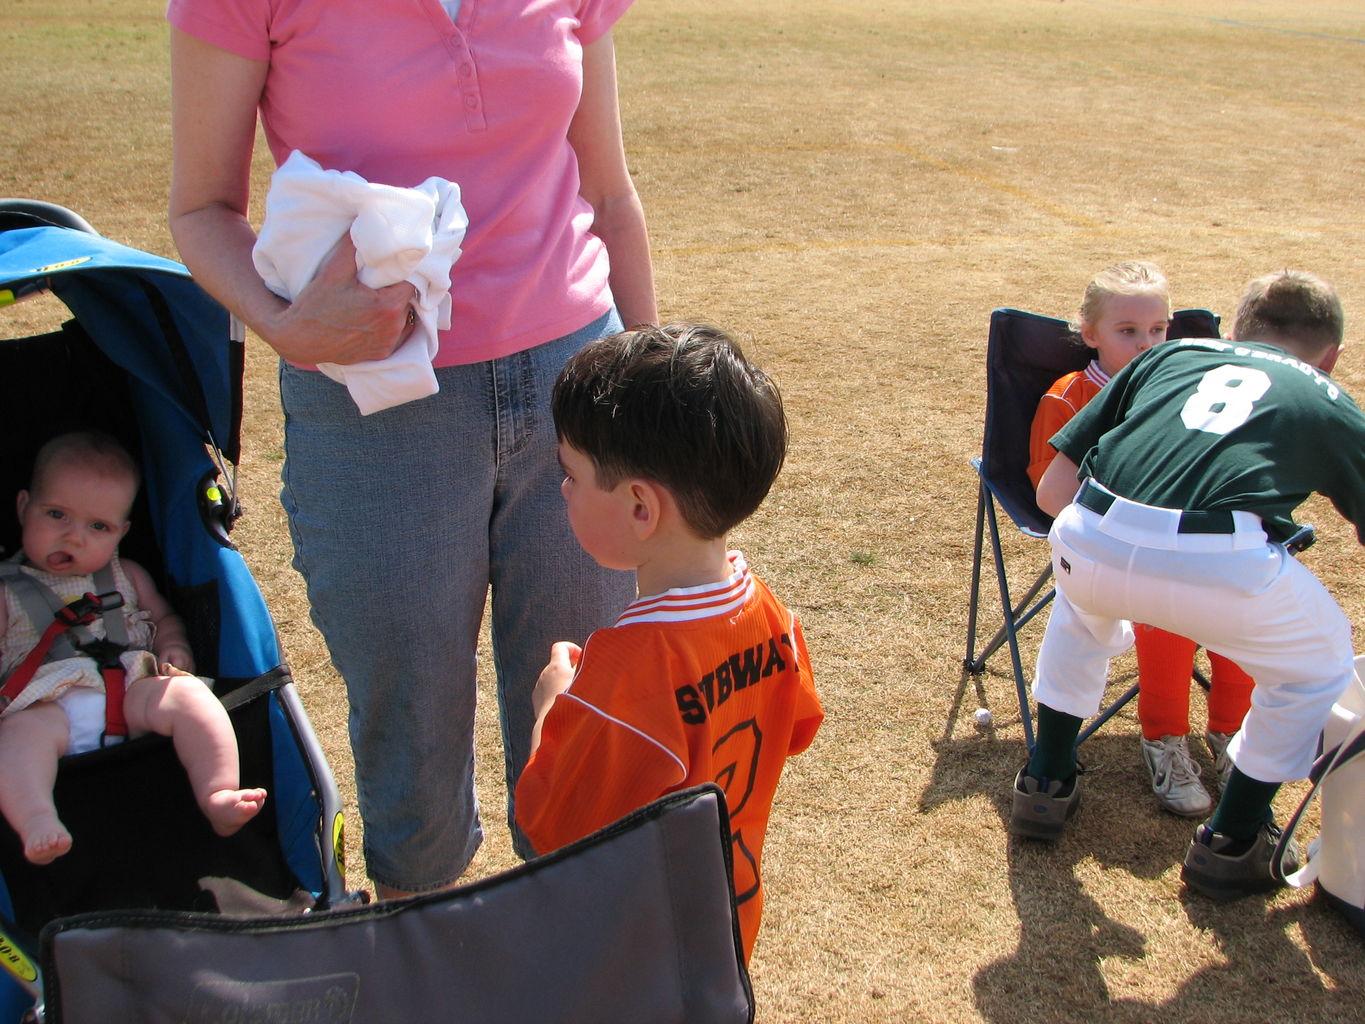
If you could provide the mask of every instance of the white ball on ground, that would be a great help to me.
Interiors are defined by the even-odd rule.
[[[973,714],[973,718],[977,726],[983,727],[990,726],[993,722],[993,716],[991,710],[981,707],[976,709]]]

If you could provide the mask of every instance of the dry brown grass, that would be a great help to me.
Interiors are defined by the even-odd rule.
[[[1055,850],[1009,842],[1002,827],[1009,781],[1022,756],[1022,733],[1008,677],[961,678],[975,480],[967,461],[979,449],[986,318],[1000,304],[1066,316],[1092,271],[1122,256],[1154,258],[1169,272],[1176,302],[1229,312],[1247,278],[1285,264],[1318,271],[1341,289],[1357,344],[1365,314],[1361,172],[1365,165],[1365,3],[1211,0],[1195,11],[1167,0],[805,1],[642,0],[617,31],[628,151],[650,218],[663,314],[707,317],[736,329],[782,382],[793,424],[791,461],[768,504],[736,537],[754,565],[803,617],[829,719],[811,751],[789,764],[768,841],[769,910],[752,968],[762,1021],[1357,1021],[1365,976],[1360,940],[1306,891],[1218,906],[1182,893],[1177,871],[1190,826],[1158,811],[1147,793],[1130,714],[1089,744],[1088,808]],[[67,204],[117,240],[173,256],[163,214],[167,167],[167,81],[161,5],[118,0],[8,0],[0,79],[9,114],[0,154],[0,191]],[[343,694],[310,624],[276,501],[280,443],[273,360],[257,345],[249,364],[244,479],[250,512],[236,535],[275,614],[308,708],[342,784],[350,787]],[[1332,509],[1317,501],[1306,509],[1322,540],[1306,557],[1356,620],[1365,610],[1360,547]],[[490,719],[482,730],[481,770],[490,837],[473,870],[481,876],[513,863],[501,822],[500,761]],[[1365,395],[1365,359],[1348,351],[1337,377]],[[1042,545],[1010,536],[1010,555],[1037,564]],[[967,716],[980,703],[995,709],[996,727],[979,732]],[[352,813],[351,864],[358,864],[358,818]]]

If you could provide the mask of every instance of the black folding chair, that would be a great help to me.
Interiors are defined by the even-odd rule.
[[[499,874],[449,890],[355,908],[285,916],[237,918],[168,910],[108,911],[67,916],[46,925],[41,936],[42,970],[51,1021],[67,1024],[137,1021],[146,1024],[222,1021],[477,1022],[488,1024],[553,1021],[569,1024],[696,1024],[753,1024],[754,997],[742,950],[731,878],[731,837],[723,792],[708,785],[669,794],[576,843]]]
[[[980,478],[964,669],[975,677],[985,672],[988,660],[1003,646],[1007,646],[1028,749],[1032,751],[1035,742],[1028,688],[1019,648],[1018,632],[1049,604],[1056,591],[1048,585],[1053,574],[1050,557],[1019,600],[1011,595],[996,506],[1003,509],[1024,536],[1046,539],[1052,520],[1036,505],[1034,489],[1027,475],[1030,429],[1040,398],[1060,376],[1084,368],[1092,357],[1090,350],[1076,342],[1066,321],[1003,307],[992,312],[987,354],[987,398],[982,456],[970,461]],[[999,593],[1003,623],[989,642],[977,648],[977,629],[980,611],[983,550],[988,535]],[[1218,337],[1219,318],[1206,309],[1187,309],[1173,313],[1167,338]],[[1138,693],[1135,683],[1081,730],[1076,743],[1082,743]]]

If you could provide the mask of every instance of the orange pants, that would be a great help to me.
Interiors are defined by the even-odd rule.
[[[1189,696],[1196,645],[1193,641],[1152,626],[1134,623],[1139,676],[1138,715],[1144,737],[1154,741],[1165,735],[1180,736],[1189,734]],[[1254,680],[1229,659],[1210,651],[1211,675],[1208,699],[1208,730],[1229,734],[1238,731],[1249,708]]]

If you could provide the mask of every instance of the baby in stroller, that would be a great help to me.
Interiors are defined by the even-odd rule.
[[[115,439],[92,431],[54,437],[37,453],[29,488],[19,492],[17,503],[23,547],[0,575],[0,678],[7,680],[0,694],[0,811],[20,837],[28,861],[47,864],[70,850],[73,839],[58,817],[51,793],[60,756],[99,747],[107,735],[157,733],[170,737],[202,811],[217,834],[232,835],[259,812],[267,795],[264,789],[240,789],[237,741],[225,709],[209,687],[192,674],[194,664],[181,621],[139,564],[118,558],[117,547],[129,528],[129,513],[140,482],[136,463]],[[44,660],[40,650],[59,638],[62,625],[84,624],[97,641],[69,651],[76,656]],[[39,621],[22,593],[36,583],[54,595],[61,610],[54,619]],[[106,694],[106,675],[121,669],[125,688],[120,722],[116,682]],[[127,634],[127,648],[110,658],[109,645],[119,631]],[[108,627],[100,612],[116,608],[121,626]]]

